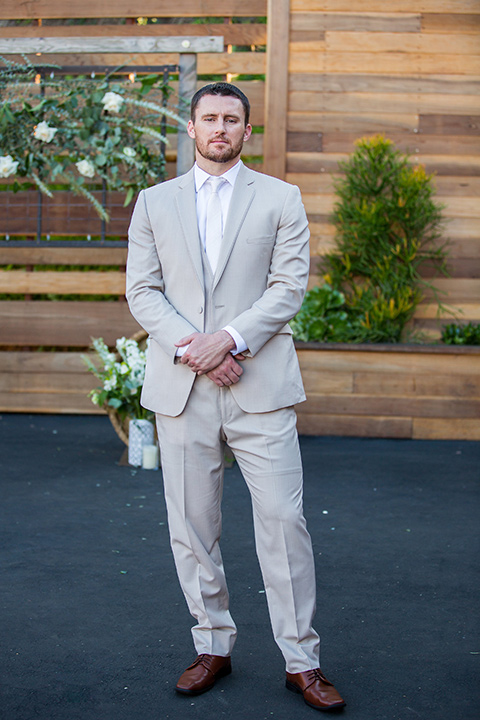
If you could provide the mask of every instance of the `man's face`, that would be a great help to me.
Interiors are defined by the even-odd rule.
[[[200,100],[196,109],[194,122],[189,121],[187,129],[189,136],[195,139],[197,155],[197,160],[201,166],[201,159],[215,163],[234,165],[240,155],[244,142],[251,136],[251,125],[245,126],[245,115],[242,103],[238,98],[231,96],[204,95]]]

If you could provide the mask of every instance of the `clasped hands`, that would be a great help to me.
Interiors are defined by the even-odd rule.
[[[178,360],[187,366],[198,375],[205,375],[220,387],[234,384],[238,382],[243,372],[239,363],[245,358],[240,354],[233,357],[230,351],[235,347],[235,342],[229,333],[223,329],[214,333],[194,333],[174,343],[178,347],[190,346]]]

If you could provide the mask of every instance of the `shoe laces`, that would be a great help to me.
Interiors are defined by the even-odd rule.
[[[201,664],[208,669],[210,669],[210,666],[212,662],[212,657],[208,654],[202,654],[197,657],[192,666],[193,667],[198,665]]]
[[[309,678],[312,682],[312,683],[318,680],[319,681],[326,685],[332,686],[332,683],[327,680],[322,671],[318,668],[308,671],[309,677]]]

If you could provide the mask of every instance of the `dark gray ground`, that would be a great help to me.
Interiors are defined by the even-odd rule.
[[[105,417],[4,415],[0,417],[0,458],[2,578],[1,585],[0,717],[4,720],[290,720],[323,717],[284,688],[284,662],[272,639],[260,574],[255,557],[249,497],[237,467],[227,470],[225,479],[223,552],[239,636],[233,658],[234,673],[200,697],[177,696],[173,689],[179,674],[194,658],[189,629],[192,623],[178,586],[169,546],[160,473],[118,466],[123,447]],[[316,625],[322,636],[322,667],[346,699],[345,720],[475,720],[480,717],[478,671],[480,644],[478,630],[478,516],[480,489],[480,444],[471,442],[405,441],[318,437],[301,439],[305,468],[305,508],[317,560],[318,606]]]

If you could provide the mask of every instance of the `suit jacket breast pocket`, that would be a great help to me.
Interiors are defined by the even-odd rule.
[[[275,233],[269,235],[255,236],[250,236],[246,237],[246,241],[248,244],[269,245],[273,245],[276,237]]]

